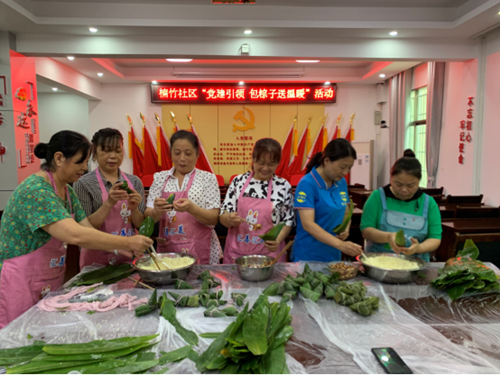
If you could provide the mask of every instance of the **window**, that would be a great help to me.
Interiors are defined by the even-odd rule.
[[[422,166],[422,178],[420,183],[420,187],[427,188],[426,152],[426,113],[427,91],[427,87],[422,87],[422,88],[411,91],[410,104],[409,122],[406,133],[405,149],[409,148],[413,150],[417,158],[420,162]]]

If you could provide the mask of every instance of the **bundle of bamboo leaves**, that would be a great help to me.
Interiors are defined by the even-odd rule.
[[[147,351],[156,343],[155,339],[158,335],[127,337],[109,340],[102,339],[86,343],[72,344],[52,344],[48,345],[41,341],[36,341],[31,345],[18,348],[0,350],[0,364],[13,366],[7,367],[7,374],[48,374],[67,373],[71,371],[77,371],[82,374],[105,373],[132,373],[145,371],[159,364],[159,360],[155,360],[155,354]]]
[[[77,276],[77,277],[71,285],[72,286],[93,285],[99,283],[108,284],[112,284],[119,281],[128,276],[133,272],[134,272],[134,268],[128,263],[117,265],[112,265],[92,271],[81,274]]]
[[[353,310],[364,316],[372,315],[378,308],[379,301],[378,297],[365,297],[366,287],[360,282],[349,284],[345,282],[338,282],[338,274],[334,273],[329,276],[317,271],[312,271],[307,263],[302,274],[299,273],[295,278],[288,274],[283,281],[270,284],[262,293],[269,296],[282,295],[282,302],[287,302],[292,299],[296,298],[299,292],[306,298],[316,303],[323,294],[328,299],[334,299],[337,303],[348,306]]]
[[[260,295],[250,312],[247,304],[234,321],[220,334],[211,333],[204,337],[211,337],[215,339],[205,352],[201,354],[195,364],[200,372],[218,370],[222,373],[284,374],[289,372],[285,358],[285,344],[294,332],[291,324],[292,318],[289,314],[290,307],[284,302],[270,304],[266,295]]]

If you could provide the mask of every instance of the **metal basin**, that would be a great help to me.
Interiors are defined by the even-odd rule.
[[[274,269],[275,263],[271,266],[263,267],[258,267],[267,262],[273,261],[275,259],[269,256],[261,255],[250,255],[248,256],[242,256],[235,259],[236,264],[238,272],[243,280],[252,281],[263,281],[268,279],[272,276]]]
[[[132,264],[137,271],[144,282],[157,285],[173,284],[178,279],[186,280],[193,266],[198,263],[198,259],[193,255],[182,253],[162,253],[157,255],[160,258],[167,258],[188,257],[193,259],[194,261],[191,265],[181,268],[173,270],[147,270],[140,268],[141,264],[145,265],[151,263],[150,255],[144,255],[140,258],[134,260]]]
[[[415,277],[420,270],[426,267],[426,262],[419,258],[408,256],[402,254],[382,253],[366,253],[365,256],[369,258],[382,256],[395,257],[411,261],[416,263],[420,268],[413,270],[397,270],[385,269],[368,265],[364,261],[364,256],[358,255],[356,259],[360,262],[365,270],[366,275],[373,279],[383,283],[392,284],[404,284],[413,282]]]

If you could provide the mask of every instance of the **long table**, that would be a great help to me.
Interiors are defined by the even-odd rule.
[[[364,317],[323,297],[316,303],[301,297],[289,302],[293,319],[294,334],[286,346],[287,363],[291,373],[384,373],[369,349],[375,347],[393,347],[415,373],[500,373],[499,341],[500,333],[500,293],[465,298],[452,302],[445,293],[432,288],[428,285],[443,265],[435,262],[422,271],[415,283],[404,285],[382,284],[360,275],[354,280],[362,280],[367,287],[368,294],[380,297],[380,308],[373,316]],[[64,312],[56,313],[42,312],[36,306],[0,331],[0,347],[5,348],[26,345],[34,340],[44,340],[50,343],[84,342],[101,338],[112,338],[159,333],[161,338],[156,351],[169,351],[187,345],[170,324],[156,313],[139,318],[126,309],[117,309],[106,313]],[[196,286],[200,285],[197,275],[207,268],[222,283],[223,298],[229,300],[232,292],[245,292],[251,305],[271,282],[281,281],[286,275],[304,271],[305,262],[277,264],[272,279],[262,282],[249,282],[241,280],[234,265],[206,266],[195,266],[187,281]],[[177,317],[183,326],[198,333],[223,331],[235,318],[204,318],[204,308],[178,308]],[[176,364],[169,364],[169,373],[198,373],[192,360],[186,359]],[[141,297],[150,297],[151,289],[130,289],[132,281],[127,280],[117,284],[117,293],[125,292]],[[328,272],[325,263],[308,262],[313,270]],[[202,353],[212,341],[201,338],[196,350]],[[179,294],[193,294],[197,290],[178,290]],[[277,296],[268,299],[278,302],[281,298]],[[173,286],[165,286],[165,290],[171,290]]]

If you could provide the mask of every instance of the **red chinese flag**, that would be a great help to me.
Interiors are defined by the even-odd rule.
[[[161,135],[160,139],[161,149],[161,170],[168,170],[172,168],[171,151],[170,147],[170,143],[163,129],[163,128],[160,129]]]
[[[131,128],[132,140],[132,150],[133,158],[132,156],[133,166],[133,174],[139,177],[140,178],[142,178],[143,174],[143,170],[144,158],[143,154],[141,150],[137,144],[139,141],[136,139],[133,128]]]
[[[302,166],[305,153],[306,152],[307,134],[308,124],[302,134],[299,142],[298,151],[298,155],[295,157],[293,157],[291,163],[286,171],[284,178],[290,181],[292,175],[302,174]]]
[[[302,168],[302,173],[305,174],[305,167],[309,161],[316,153],[324,151],[323,150],[323,139],[324,135],[323,134],[324,130],[324,126],[323,124],[319,131],[314,142],[313,146],[308,154],[307,158],[306,159]]]
[[[193,134],[195,134],[198,139],[198,141],[200,149],[199,156],[196,164],[196,168],[198,169],[207,171],[211,173],[214,173],[213,169],[210,163],[202,144],[201,140],[198,135],[195,129],[193,124],[191,124],[191,130]]]
[[[279,177],[284,177],[286,171],[290,163],[290,160],[293,143],[294,124],[292,123],[288,134],[285,140],[285,142],[282,148],[281,159],[280,163],[277,168],[275,172]]]
[[[331,140],[336,139],[339,137],[339,131],[338,124],[335,128],[334,132],[333,132]]]
[[[154,147],[154,143],[146,127],[144,125],[144,158],[143,175],[152,175],[160,170],[158,163],[158,156],[156,151]]]

